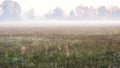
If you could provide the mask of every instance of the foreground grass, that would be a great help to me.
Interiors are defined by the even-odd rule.
[[[112,67],[120,68],[120,37],[119,28],[117,31],[113,30],[113,32],[109,33],[106,31],[101,32],[101,30],[96,31],[96,33],[92,32],[94,30],[87,30],[85,33],[78,30],[76,32],[67,30],[67,31],[64,32],[64,31],[57,32],[57,30],[44,30],[44,32],[40,31],[40,32],[35,33],[35,36],[32,32],[30,33],[22,33],[16,32],[14,35],[14,31],[11,37],[11,35],[8,35],[12,33],[2,34],[0,36],[0,68],[114,68]]]

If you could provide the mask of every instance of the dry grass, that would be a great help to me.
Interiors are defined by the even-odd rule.
[[[3,68],[107,68],[112,66],[117,67],[119,68],[120,62],[120,46],[119,48],[120,42],[120,27],[45,27],[35,27],[31,28],[1,28],[0,31],[0,47],[1,45],[0,52],[0,67]]]

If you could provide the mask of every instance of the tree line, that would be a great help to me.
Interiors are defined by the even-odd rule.
[[[59,7],[57,7],[54,9],[49,11],[49,12],[42,16],[42,19],[49,20],[49,19],[64,20],[92,20],[107,19],[113,19],[117,20],[115,19],[119,20],[120,18],[120,8],[116,6],[113,6],[108,8],[104,6],[101,6],[95,9],[96,8],[90,7],[80,5],[78,6],[77,7],[72,9],[67,16],[67,13],[66,15],[63,9]],[[25,14],[27,15],[21,15],[21,5],[20,7],[19,3],[16,2],[11,0],[5,0],[1,3],[0,16],[0,20],[21,20],[25,19],[30,20],[34,20],[39,19],[40,21],[41,17],[37,17],[35,14],[35,13],[34,9],[30,10],[28,10],[30,11]]]

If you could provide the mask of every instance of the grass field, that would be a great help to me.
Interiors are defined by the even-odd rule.
[[[120,68],[120,27],[115,27],[111,26],[113,27],[1,27],[0,30],[0,68]]]

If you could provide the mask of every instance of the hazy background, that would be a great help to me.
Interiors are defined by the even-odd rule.
[[[27,26],[25,25],[30,26],[34,25],[36,26],[40,26],[44,25],[48,26],[52,25],[51,26],[71,25],[72,26],[84,25],[88,26],[95,25],[120,25],[119,23],[120,17],[120,0],[51,0],[53,1],[49,0],[0,0],[0,26],[22,26],[20,25]]]
[[[88,27],[86,26],[90,27],[93,26],[93,27],[97,26],[98,27],[107,27],[105,26],[110,27],[108,26],[113,27],[120,27],[120,21],[29,21],[25,22],[6,22],[0,23],[0,27]]]

